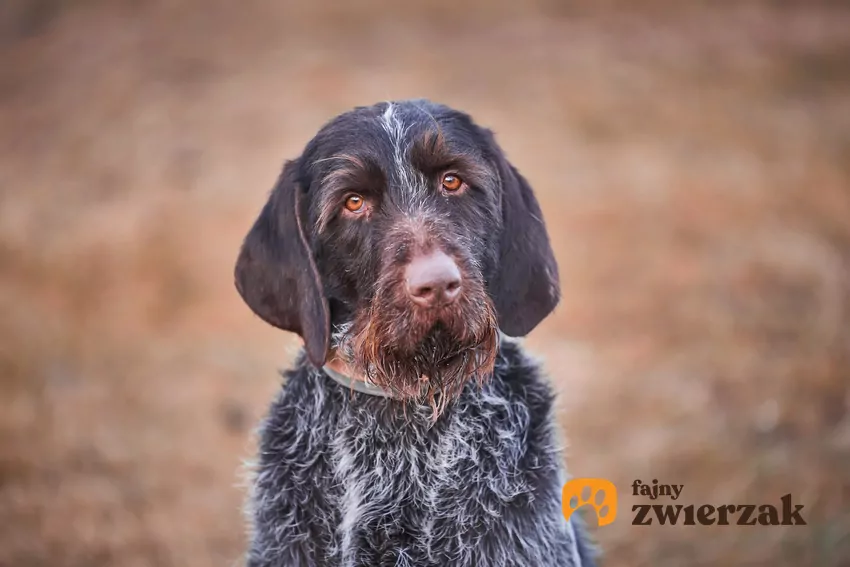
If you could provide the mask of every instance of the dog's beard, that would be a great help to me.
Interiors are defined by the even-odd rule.
[[[370,382],[385,389],[398,399],[427,401],[431,407],[433,419],[439,417],[450,401],[458,396],[468,381],[475,380],[481,383],[492,373],[497,352],[498,334],[495,310],[482,285],[467,281],[463,295],[453,304],[437,310],[421,310],[410,305],[405,298],[395,297],[394,291],[400,288],[391,281],[380,287],[369,308],[360,310],[349,332],[345,333],[340,344],[341,353],[354,371],[368,378]]]

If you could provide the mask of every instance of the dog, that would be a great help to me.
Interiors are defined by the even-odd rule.
[[[427,100],[404,100],[354,108],[323,125],[298,158],[285,163],[269,198],[244,240],[235,267],[235,286],[248,307],[267,324],[299,335],[305,343],[259,430],[258,458],[253,469],[247,512],[250,528],[247,566],[476,566],[589,567],[597,554],[577,516],[564,519],[560,493],[567,478],[553,412],[553,392],[537,363],[526,355],[519,341],[553,311],[560,298],[558,269],[538,203],[528,182],[507,159],[491,131],[476,124],[468,114]]]

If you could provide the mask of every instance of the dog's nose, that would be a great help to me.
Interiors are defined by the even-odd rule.
[[[405,272],[407,289],[409,295],[414,302],[424,307],[431,307],[450,303],[457,298],[461,290],[461,274],[456,264],[451,258],[441,251],[436,251],[429,254],[414,257],[408,265]]]

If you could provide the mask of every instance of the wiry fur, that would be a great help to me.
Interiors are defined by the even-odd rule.
[[[377,566],[586,567],[592,564],[576,515],[566,522],[561,511],[561,490],[566,478],[552,412],[552,391],[535,366],[507,336],[524,336],[553,310],[559,299],[558,269],[532,187],[506,159],[490,131],[476,125],[468,115],[428,101],[404,101],[357,108],[328,122],[297,157],[286,164],[266,204],[244,242],[235,270],[237,289],[254,312],[270,324],[303,337],[305,347],[260,430],[260,449],[248,507],[252,528],[249,567],[295,566],[372,567]],[[408,285],[408,266],[436,251],[447,256],[459,271],[459,291],[451,303],[424,305],[414,300]],[[394,399],[370,396],[339,385],[321,370],[331,353],[352,372],[388,390]],[[443,180],[449,173],[463,181],[460,189],[447,190]],[[352,193],[360,197],[363,208],[353,212],[345,204]]]
[[[408,157],[410,142],[406,139],[411,126],[405,124],[398,116],[396,106],[390,101],[381,117],[382,126],[389,136],[393,151],[393,162],[396,179],[405,190],[403,194],[408,206],[418,202],[422,203],[427,182],[422,174],[409,166]]]
[[[575,518],[565,522],[560,505],[560,491],[566,479],[553,422],[551,389],[518,345],[502,339],[492,378],[482,386],[470,382],[435,424],[428,405],[409,405],[406,411],[384,399],[346,390],[301,358],[294,369],[285,372],[286,381],[261,428],[250,513],[254,532],[248,560],[249,567],[295,565],[340,566],[575,567],[593,565],[582,527]]]

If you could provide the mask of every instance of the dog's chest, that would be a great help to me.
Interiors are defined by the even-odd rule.
[[[369,408],[352,404],[342,409],[328,444],[339,517],[337,532],[342,553],[364,545],[371,548],[404,545],[404,541],[415,542],[426,554],[436,542],[471,531],[482,529],[502,515],[506,505],[520,505],[520,500],[529,500],[530,489],[525,475],[521,474],[529,416],[526,406],[490,396],[472,403],[462,400],[440,421],[433,426],[420,416],[387,418],[370,412]]]
[[[552,436],[551,405],[547,387],[532,380],[520,383],[496,375],[483,389],[471,384],[433,425],[430,420],[430,409],[397,411],[384,399],[362,394],[352,395],[326,377],[305,372],[288,383],[272,409],[261,433],[259,466],[254,489],[255,546],[274,557],[309,557],[315,565],[478,565],[571,565],[563,560],[571,544],[560,508],[559,494],[563,478],[561,455]]]

